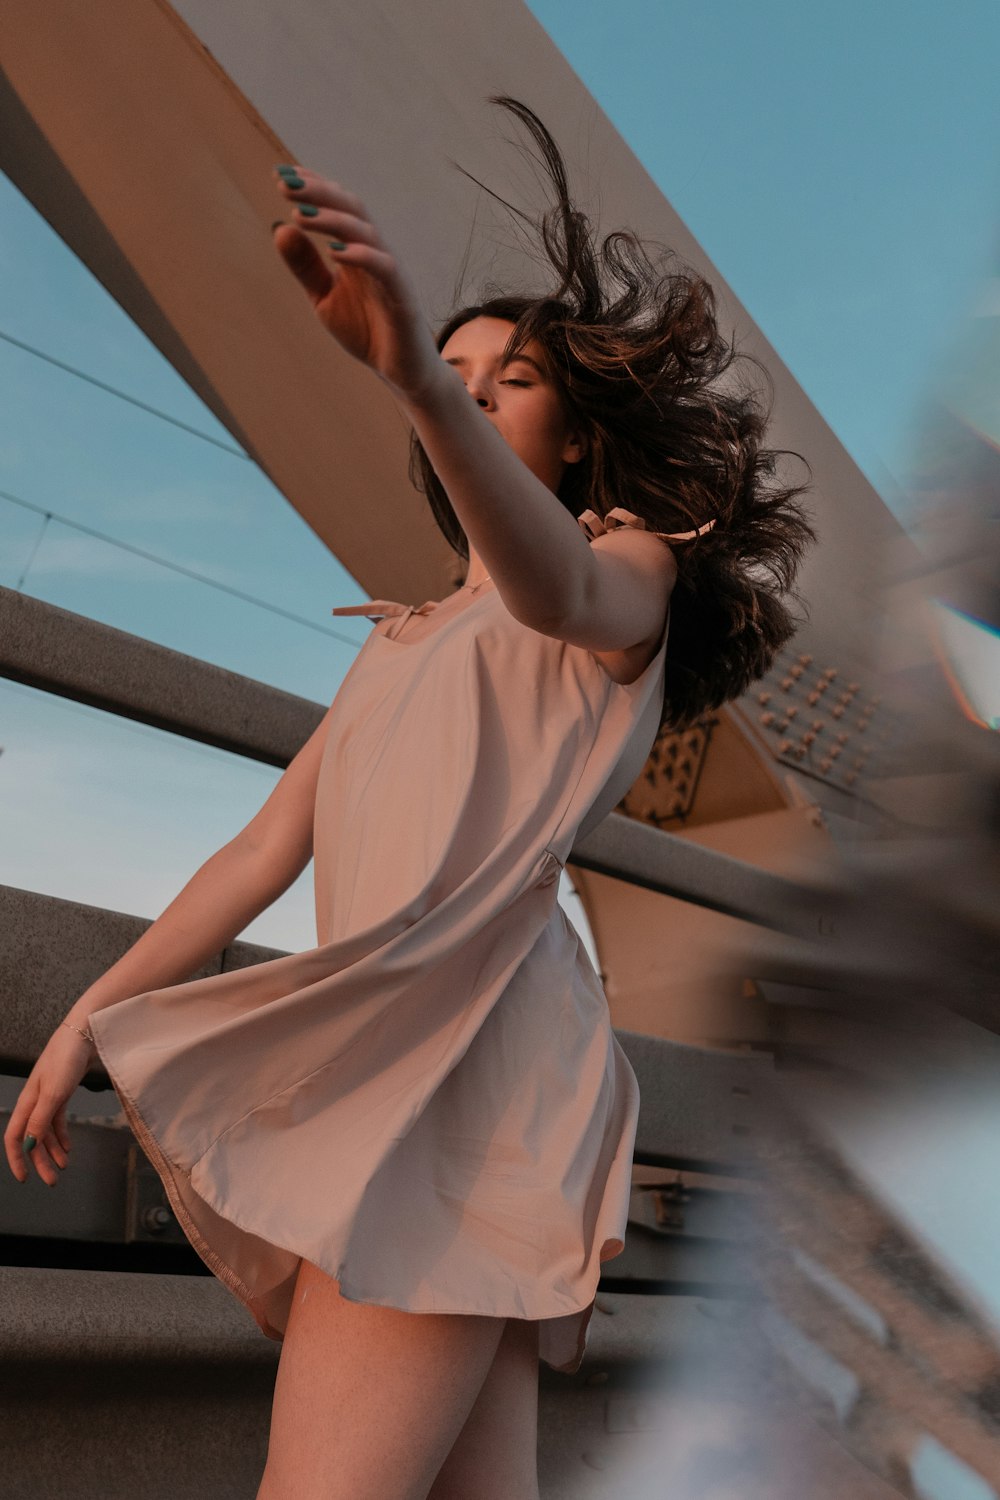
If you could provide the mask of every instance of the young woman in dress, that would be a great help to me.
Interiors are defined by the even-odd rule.
[[[352,191],[301,166],[276,168],[275,186],[293,218],[274,226],[274,244],[332,337],[380,377],[413,427],[413,476],[449,543],[469,564],[458,607],[492,589],[509,625],[549,652],[553,683],[579,684],[619,710],[635,711],[634,684],[656,687],[653,722],[679,728],[748,689],[795,631],[785,600],[812,530],[798,499],[804,490],[775,480],[777,453],[763,446],[768,413],[739,371],[746,365],[716,327],[712,289],[695,273],[660,262],[630,233],[613,233],[599,243],[570,199],[561,154],[537,117],[516,100],[499,98],[533,136],[557,200],[539,226],[556,284],[537,296],[496,294],[457,312],[435,337],[422,321],[407,274]],[[4,1140],[12,1173],[24,1182],[28,1160],[50,1185],[69,1161],[66,1102],[94,1059],[94,1033],[136,1132],[161,1172],[181,1221],[211,1266],[253,1309],[266,1333],[284,1323],[262,1500],[537,1500],[536,1451],[539,1318],[411,1309],[343,1295],[338,1281],[302,1254],[281,1314],[259,1302],[191,1220],[174,1176],[182,1146],[162,1147],[169,1120],[151,1130],[136,1081],[123,1082],[128,1017],[145,1037],[165,996],[174,1020],[203,995],[238,996],[248,973],[178,984],[237,935],[297,877],[313,853],[314,811],[335,703],[247,829],[210,859],[126,955],[78,1000],[39,1058],[12,1114]],[[415,610],[397,606],[410,645],[446,626],[456,606],[449,600]],[[546,835],[540,864],[529,866],[528,899],[556,878],[567,849]],[[621,1245],[612,1211],[591,1246],[586,1275]],[[619,1119],[618,1183],[629,1159],[635,1100]],[[186,1065],[214,1066],[204,1040],[187,1038]],[[323,1134],[312,1159],[288,1163],[303,1178],[322,1169]],[[254,975],[292,972],[284,958]],[[572,673],[562,678],[566,646],[575,648]],[[662,675],[648,675],[663,652]]]

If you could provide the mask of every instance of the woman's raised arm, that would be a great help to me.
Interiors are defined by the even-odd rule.
[[[372,224],[361,201],[342,186],[304,168],[276,169],[277,188],[296,214],[296,223],[274,226],[275,246],[306,292],[317,316],[345,349],[382,377],[413,426],[451,501],[473,549],[479,554],[510,612],[524,624],[545,631],[581,610],[581,601],[596,598],[597,563],[578,525],[549,489],[515,453],[466,392],[460,374],[441,359],[405,273]],[[325,256],[309,236],[322,235]],[[639,574],[635,587],[648,591],[646,580]],[[635,632],[636,639],[649,631],[649,622]],[[331,234],[343,248],[329,249]]]

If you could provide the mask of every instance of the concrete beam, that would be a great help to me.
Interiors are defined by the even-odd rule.
[[[327,707],[8,588],[0,588],[0,676],[274,766],[285,767],[319,723]]]
[[[700,906],[783,932],[812,934],[816,929],[816,896],[806,887],[739,859],[725,855],[617,812],[611,812],[594,831],[575,844],[569,858],[572,863]]]

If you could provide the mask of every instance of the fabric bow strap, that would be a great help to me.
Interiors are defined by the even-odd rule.
[[[602,535],[622,524],[628,525],[641,530],[649,530],[655,535],[666,541],[679,541],[692,539],[708,532],[716,523],[717,518],[713,518],[695,529],[679,533],[665,533],[649,528],[645,519],[622,507],[613,507],[602,520],[592,509],[585,510],[578,518],[579,523],[594,536]]]

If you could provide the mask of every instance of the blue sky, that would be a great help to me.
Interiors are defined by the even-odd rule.
[[[989,0],[840,0],[820,5],[814,0],[718,0],[698,5],[626,0],[609,7],[569,0],[529,0],[534,12],[862,468],[889,500],[895,495],[886,474],[903,481],[911,431],[943,365],[954,358],[962,324],[985,277],[1000,267],[1000,96],[995,79],[1000,50],[1000,8]]]
[[[899,506],[910,438],[943,369],[961,362],[966,317],[998,269],[1000,7],[991,0],[843,0],[822,6],[803,0],[715,0],[710,4],[533,0],[531,7],[856,460],[891,504]],[[330,606],[365,595],[10,182],[0,179],[0,583],[328,704],[369,627],[364,621],[331,621]],[[159,913],[199,865],[254,814],[279,776],[274,770],[0,680],[0,881],[151,917]],[[315,943],[310,869],[291,890],[246,930],[250,939],[298,950]],[[10,342],[27,344],[91,377],[83,380]],[[93,384],[103,382],[159,410],[159,417]],[[156,563],[113,544],[113,540],[155,554]],[[110,542],[75,529],[68,521],[102,532]]]

